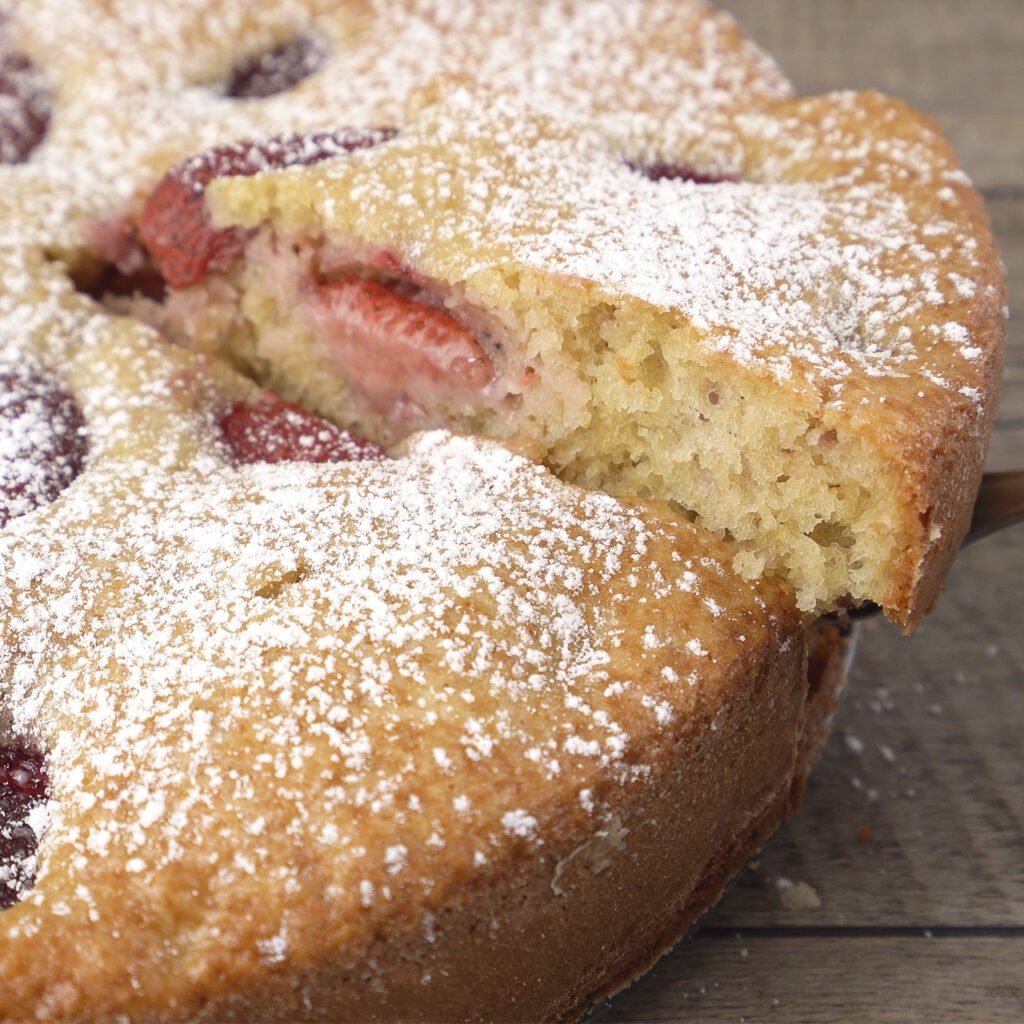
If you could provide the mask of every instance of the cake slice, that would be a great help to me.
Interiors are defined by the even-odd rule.
[[[681,139],[672,164],[631,165],[589,128],[458,91],[397,134],[338,133],[329,146],[305,136],[239,146],[244,158],[213,151],[170,171],[138,215],[139,237],[172,288],[168,302],[141,311],[186,345],[222,353],[288,398],[384,444],[433,425],[528,442],[565,479],[617,493],[665,499],[736,544],[736,565],[750,577],[765,571],[790,580],[804,609],[826,611],[848,602],[875,601],[908,630],[931,607],[967,525],[994,408],[1003,333],[1003,276],[981,202],[935,127],[903,104],[868,92],[800,100],[736,117],[731,137]]]

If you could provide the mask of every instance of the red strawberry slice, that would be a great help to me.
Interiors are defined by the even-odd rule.
[[[287,91],[320,68],[326,57],[325,49],[309,38],[301,36],[282,43],[270,49],[243,59],[237,63],[233,69],[225,93],[230,97],[240,99],[264,98]]]
[[[22,365],[7,365],[0,369],[0,528],[10,520],[54,500],[78,475],[84,463],[87,447],[84,422],[77,403],[54,378],[38,370]]]
[[[179,290],[202,281],[209,272],[225,270],[241,252],[249,234],[236,228],[214,229],[205,205],[205,188],[214,179],[224,176],[250,176],[265,171],[315,163],[383,143],[397,134],[393,128],[374,129],[346,129],[300,134],[286,134],[264,141],[245,141],[212,148],[173,167],[160,181],[146,200],[138,220],[139,235],[169,287]]]
[[[355,436],[291,403],[285,401],[268,389],[255,405],[235,404],[219,425],[236,464],[294,462],[323,463],[358,461],[380,461],[387,458],[386,452],[374,443]]]
[[[0,163],[13,164],[24,162],[44,138],[49,126],[51,111],[49,94],[39,70],[24,56],[15,52],[0,52]],[[0,38],[0,50],[4,44]]]
[[[38,838],[28,823],[29,812],[49,795],[49,787],[43,754],[39,751],[20,743],[9,743],[0,746],[0,910],[12,906],[32,884],[34,880],[26,862],[38,847]]]
[[[410,402],[429,407],[438,399],[460,400],[483,389],[494,376],[494,364],[469,329],[447,312],[372,279],[348,276],[316,286],[317,303],[312,312],[320,335],[344,375],[376,409],[388,414]]]

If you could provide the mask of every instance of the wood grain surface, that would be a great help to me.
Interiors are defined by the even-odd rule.
[[[594,1021],[970,1022],[1024,1021],[1024,532],[1024,525],[962,551],[938,608],[910,639],[879,620],[867,624],[833,738],[819,763],[800,814],[786,825],[703,922],[701,930],[663,959],[652,972],[596,1012]],[[1024,192],[1024,0],[724,0],[752,36],[772,52],[803,94],[843,88],[877,88],[905,98],[938,119],[957,147],[964,166],[985,194],[1008,271],[1011,309],[1002,404],[989,456],[990,469],[1024,468]]]

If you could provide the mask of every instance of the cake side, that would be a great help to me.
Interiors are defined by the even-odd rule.
[[[315,993],[334,1019],[385,1020],[572,1020],[643,972],[717,900],[728,881],[797,807],[810,764],[827,732],[825,724],[842,684],[842,641],[827,628],[809,632],[814,667],[807,667],[806,641],[721,692],[716,714],[699,726],[695,720],[674,736],[644,787],[634,787],[615,816],[587,838],[552,843],[541,858],[515,861],[508,867],[515,877],[487,878],[452,894],[452,902],[438,913],[428,936],[412,930],[377,939],[371,954],[375,961],[388,964],[388,990],[358,984],[354,971],[327,964],[306,976],[300,992],[272,980],[255,997],[219,1000],[209,1007],[203,1019],[276,1019],[296,1013],[304,995]],[[450,978],[423,988],[420,971],[431,961],[458,964]],[[576,809],[568,805],[555,815],[570,818]]]

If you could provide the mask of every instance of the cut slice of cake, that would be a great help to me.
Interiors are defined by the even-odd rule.
[[[169,281],[171,297],[142,311],[187,345],[222,352],[286,397],[385,444],[432,425],[529,442],[565,478],[612,492],[667,499],[736,543],[737,565],[750,576],[766,571],[792,581],[804,608],[824,611],[849,602],[875,601],[908,629],[931,607],[967,525],[992,418],[1000,366],[1004,305],[1002,273],[982,204],[939,132],[921,115],[879,94],[843,94],[791,102],[736,117],[731,136],[678,138],[674,163],[644,167],[624,160],[598,132],[459,89],[399,133],[337,133],[329,146],[306,137],[239,146],[243,158],[208,153],[171,171],[137,217],[140,238]]]

